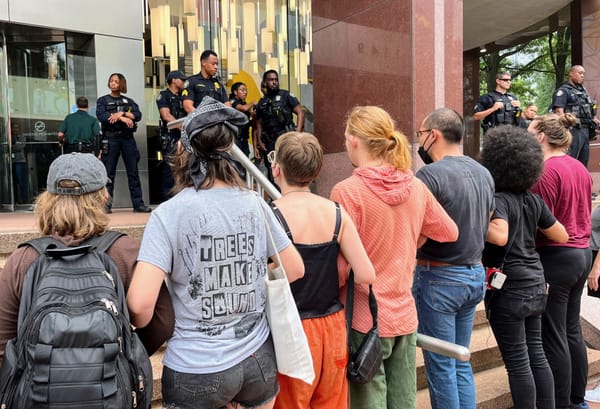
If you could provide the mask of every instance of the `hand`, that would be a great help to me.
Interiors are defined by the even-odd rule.
[[[504,103],[500,101],[497,102],[496,101],[492,107],[494,110],[495,111],[499,110],[500,109],[504,109]]]
[[[113,124],[117,122],[122,118],[124,117],[125,113],[123,112],[115,112],[109,116],[109,123]]]
[[[520,101],[516,100],[512,100],[511,103],[512,106],[515,107],[520,108]]]
[[[594,290],[598,290],[599,286],[598,281],[599,276],[600,278],[600,260],[597,261],[599,262],[594,262],[592,269],[588,277],[587,281],[588,287]]]
[[[254,145],[254,156],[256,159],[260,159],[261,157],[260,150],[258,146]]]
[[[129,118],[124,115],[120,117],[120,121],[125,123],[129,129],[134,127],[134,122],[133,120]]]

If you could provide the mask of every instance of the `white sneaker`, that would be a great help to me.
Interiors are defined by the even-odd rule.
[[[586,391],[585,398],[583,398],[587,401],[596,403],[600,401],[600,385],[597,385],[595,389]]]

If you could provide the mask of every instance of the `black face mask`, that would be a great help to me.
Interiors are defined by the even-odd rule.
[[[426,150],[424,147],[425,144],[431,135],[431,132],[426,138],[424,142],[423,141],[423,146],[420,146],[417,153],[426,165],[430,164],[434,162],[433,160],[428,153],[428,152],[433,144],[433,142]]]

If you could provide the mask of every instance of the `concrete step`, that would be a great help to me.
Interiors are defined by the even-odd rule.
[[[490,327],[487,323],[481,324],[474,327],[469,348],[471,352],[471,364],[474,372],[486,370],[502,364],[502,359],[497,344]],[[417,366],[417,388],[421,389],[427,386],[425,373],[423,353],[421,349],[417,348],[416,364]]]
[[[477,394],[477,409],[512,409],[513,406],[508,383],[508,379],[504,365],[502,365],[475,373],[475,382]],[[600,375],[600,350],[588,349],[589,376],[592,380]],[[426,388],[418,391],[417,396],[417,409],[431,409],[428,390]]]

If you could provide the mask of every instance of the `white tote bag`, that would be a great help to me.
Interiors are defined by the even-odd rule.
[[[271,331],[276,357],[278,371],[282,374],[299,379],[311,385],[315,377],[313,363],[308,343],[286,274],[284,270],[262,205],[259,203],[267,233],[274,249],[279,267],[272,269],[268,269],[266,280],[266,289],[267,296],[265,310]]]

